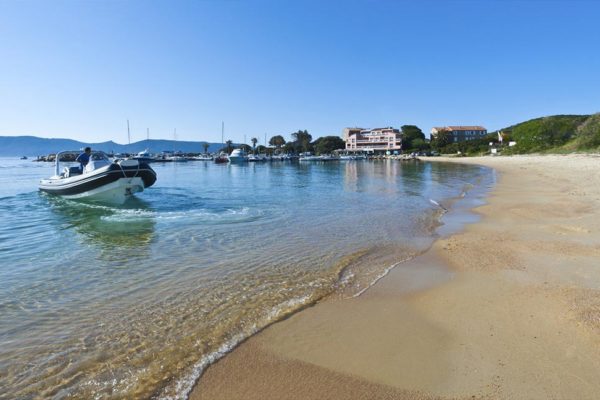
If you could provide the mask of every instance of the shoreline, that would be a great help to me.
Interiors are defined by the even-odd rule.
[[[600,369],[600,270],[594,263],[600,256],[600,233],[597,227],[600,216],[600,157],[571,155],[464,158],[437,158],[430,160],[476,164],[491,167],[501,173],[498,182],[488,195],[486,204],[474,209],[481,219],[459,232],[437,240],[428,252],[393,269],[373,287],[357,298],[321,302],[269,327],[246,341],[207,369],[190,395],[189,399],[352,398],[423,398],[592,398],[600,388],[596,375]]]

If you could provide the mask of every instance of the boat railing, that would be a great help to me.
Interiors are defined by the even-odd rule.
[[[78,155],[81,154],[81,151],[68,150],[66,151],[62,151],[57,153],[55,157],[55,176],[61,176],[61,172],[60,168],[62,163],[75,163]],[[88,170],[86,165],[86,173],[92,170],[108,164],[111,162],[105,152],[101,151],[94,151],[90,156],[90,160],[89,164],[91,169]],[[71,157],[67,157],[68,154]]]

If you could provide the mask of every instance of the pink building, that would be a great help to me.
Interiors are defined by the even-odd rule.
[[[402,134],[401,130],[390,127],[384,128],[365,129],[361,128],[345,128],[343,131],[343,138],[346,144],[346,151],[353,152],[384,153],[388,151],[391,153],[400,152],[402,145]]]

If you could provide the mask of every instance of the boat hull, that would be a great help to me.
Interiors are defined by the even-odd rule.
[[[135,194],[154,184],[156,180],[156,173],[145,163],[133,163],[129,160],[125,163],[114,163],[91,172],[71,177],[56,176],[48,179],[40,180],[39,190],[43,192],[72,199],[84,199],[103,202],[122,203]]]
[[[113,203],[118,204],[122,204],[135,194],[144,190],[143,180],[139,177],[133,178],[122,178],[110,183],[87,191],[69,195],[62,195],[62,197],[70,199],[86,199],[101,202]]]
[[[245,157],[241,156],[231,156],[230,154],[229,158],[229,162],[233,164],[239,164],[247,162],[249,160]]]

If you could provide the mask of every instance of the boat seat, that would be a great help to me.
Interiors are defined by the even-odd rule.
[[[65,167],[64,170],[64,175],[65,177],[69,177],[82,174],[81,173],[81,171],[79,167],[77,166],[73,166],[69,167]]]

